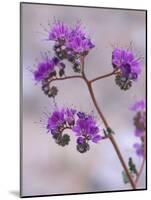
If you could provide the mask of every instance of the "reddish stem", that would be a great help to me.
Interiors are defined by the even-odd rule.
[[[78,75],[76,76],[69,76],[58,78],[54,78],[49,81],[49,83],[54,82],[52,81],[64,80],[76,78],[82,78],[82,76]]]
[[[135,184],[136,186],[138,182],[144,167],[145,162],[146,158],[146,134],[144,131],[144,156],[142,162],[142,163],[136,177]]]
[[[84,72],[84,57],[82,57],[81,60],[82,70],[82,74],[83,78],[85,81],[88,87],[89,92],[96,109],[106,128],[106,129],[110,128],[106,119],[98,105],[96,100],[95,97],[92,87],[92,81],[88,81],[86,76]],[[112,134],[109,134],[108,137],[110,140],[112,144],[113,145],[119,159],[125,171],[128,178],[133,189],[136,189],[135,183],[134,182],[124,161],[124,160],[118,146]],[[108,76],[107,74],[106,78]],[[105,77],[104,75],[103,77]],[[115,71],[114,72],[115,74]]]
[[[88,82],[92,83],[96,81],[104,78],[109,77],[117,73],[114,73],[118,70],[114,70],[113,72],[100,76],[93,79]]]

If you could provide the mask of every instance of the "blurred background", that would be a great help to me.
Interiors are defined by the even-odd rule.
[[[52,47],[54,42],[46,41],[48,34],[45,28],[49,30],[48,24],[53,22],[54,17],[70,25],[75,23],[80,19],[88,34],[90,35],[96,46],[89,54],[86,58],[85,65],[86,74],[89,79],[95,78],[96,76],[105,74],[112,71],[111,60],[111,54],[114,46],[128,47],[132,41],[133,49],[136,55],[144,57],[142,61],[142,73],[140,79],[127,91],[121,91],[114,81],[114,77],[110,77],[96,82],[93,87],[98,104],[106,117],[110,125],[116,133],[115,137],[126,162],[131,155],[135,162],[138,169],[141,164],[141,158],[137,157],[133,148],[133,143],[140,141],[134,135],[133,117],[134,113],[129,110],[129,107],[137,100],[145,98],[145,73],[146,68],[145,63],[145,12],[141,11],[104,9],[44,5],[22,4],[22,18],[21,22],[22,30],[22,50],[23,58],[22,62],[23,72],[23,106],[22,159],[22,195],[26,196],[31,195],[42,195],[66,193],[94,192],[97,191],[110,191],[127,189],[131,189],[131,185],[123,183],[121,172],[123,170],[111,143],[108,140],[102,141],[98,144],[91,144],[91,150],[84,154],[81,154],[76,150],[75,139],[69,131],[71,137],[71,141],[69,145],[65,147],[58,146],[44,128],[45,122],[39,123],[44,111],[49,113],[54,107],[53,101],[42,93],[40,84],[36,85],[32,75],[27,68],[33,68],[41,58],[41,53],[49,51],[53,57]],[[56,99],[58,105],[63,106],[69,106],[74,105],[78,109],[88,112],[94,111],[97,117],[97,113],[85,85],[81,80],[78,79],[55,82],[59,89],[59,93]],[[138,188],[145,188],[145,168],[139,180]],[[103,128],[103,125],[98,116],[99,125]],[[70,66],[68,66],[69,74],[71,74]]]

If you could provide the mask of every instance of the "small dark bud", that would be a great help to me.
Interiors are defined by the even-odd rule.
[[[109,126],[106,130],[108,134],[115,134],[113,130],[112,130]]]
[[[56,76],[56,71],[54,71],[50,73],[49,76],[50,77]]]
[[[65,64],[62,62],[60,62],[60,65],[61,69],[65,69]]]
[[[57,87],[53,86],[49,89],[47,96],[48,95],[50,97],[54,97],[58,94],[58,90]]]
[[[82,144],[77,144],[77,146],[76,146],[78,151],[81,153],[83,153],[87,152],[90,148],[89,144],[85,142]]]
[[[127,90],[132,86],[132,81],[126,77],[123,76],[119,74],[115,76],[115,82],[120,88],[121,89],[126,91]]]
[[[70,140],[70,136],[66,134],[64,134],[62,138],[62,146],[68,145]]]
[[[65,71],[62,67],[59,71],[59,76],[62,77],[65,73]]]
[[[70,55],[67,51],[67,57],[68,61],[73,63],[75,59],[75,57],[71,52]]]
[[[53,57],[53,59],[52,59],[55,65],[57,65],[59,63],[59,59],[57,57]]]
[[[66,134],[62,135],[60,134],[56,139],[56,143],[61,146],[63,147],[69,144],[70,138],[70,136]]]
[[[78,73],[82,72],[81,71],[80,65],[79,65],[76,63],[74,63],[73,68],[74,72]]]

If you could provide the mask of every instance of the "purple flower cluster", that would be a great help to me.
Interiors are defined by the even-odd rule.
[[[144,154],[144,146],[146,127],[146,102],[143,100],[141,100],[134,103],[130,109],[135,112],[135,115],[133,119],[135,128],[135,132],[134,133],[136,137],[140,138],[141,143],[135,143],[134,146],[135,150],[136,148],[136,152],[138,156],[143,156]]]
[[[93,116],[85,114],[85,113],[78,112],[77,114],[78,118],[75,125],[72,130],[75,132],[78,137],[77,142],[81,144],[85,140],[90,140],[95,143],[96,143],[101,140],[101,136],[99,134],[100,131]]]
[[[66,66],[63,60],[66,59],[72,64],[72,69],[73,67],[74,72],[79,73],[81,72],[81,60],[82,56],[86,56],[88,54],[89,50],[93,48],[94,46],[90,38],[87,37],[86,34],[81,27],[81,26],[78,22],[75,26],[71,27],[64,23],[60,21],[55,20],[50,30],[48,40],[51,40],[55,42],[53,48],[55,55],[55,56],[51,58],[47,55],[42,61],[37,64],[36,70],[34,70],[33,75],[35,80],[42,83],[42,89],[44,93],[45,94],[49,97],[53,98],[57,95],[58,91],[57,87],[55,86],[50,87],[50,83],[53,78],[59,78],[65,75],[65,70]]]
[[[136,81],[141,72],[141,66],[140,59],[139,59],[135,57],[133,52],[132,51],[119,48],[115,48],[112,53],[112,65],[114,69],[118,71],[116,78],[116,84],[120,86],[121,89],[126,90],[130,88],[132,84],[132,81]]]
[[[64,63],[59,60],[55,55],[52,59],[51,59],[47,57],[43,58],[43,61],[39,62],[37,66],[35,71],[33,73],[35,81],[43,83],[42,84],[42,89],[45,94],[49,97],[55,97],[57,95],[58,91],[57,87],[54,86],[50,87],[50,84],[49,86],[51,79],[58,77],[57,76],[57,72],[60,77],[62,77],[65,73],[65,67]]]
[[[66,129],[71,129],[73,126],[75,122],[74,115],[75,117],[76,110],[74,109],[67,108],[63,108],[61,109],[55,110],[52,114],[48,119],[47,124],[47,129],[49,133],[50,131],[57,144],[61,145],[59,146],[64,146],[69,144],[70,138],[70,136],[66,134],[63,134],[63,131]]]
[[[77,150],[81,153],[83,153],[89,150],[89,146],[88,141],[90,141],[90,140],[95,143],[98,143],[101,139],[101,137],[99,133],[100,131],[99,127],[97,125],[95,120],[93,116],[89,115],[86,114],[82,112],[78,112],[74,109],[70,108],[64,108],[56,110],[55,110],[48,119],[47,126],[47,130],[50,131],[53,137],[57,142],[59,137],[60,141],[59,145],[60,144],[64,144],[62,134],[65,129],[70,129],[74,132],[76,133],[77,139]],[[66,140],[66,144],[68,144],[69,140],[68,143]],[[62,138],[62,142],[61,140]]]
[[[59,131],[63,129],[74,125],[75,118],[74,120],[74,118],[76,111],[75,109],[66,108],[62,108],[62,109],[59,110],[59,109],[53,112],[52,114],[48,119],[47,128],[49,132],[50,130],[52,134],[55,134],[55,131],[56,133],[59,129]]]
[[[87,54],[89,50],[93,48],[94,46],[90,38],[87,37],[85,32],[82,29],[79,23],[75,25],[72,27],[69,26],[60,21],[55,21],[49,33],[49,40],[53,40],[57,42],[57,44],[62,45],[65,50],[66,48],[66,53],[68,53],[68,51],[72,51],[73,54]]]
[[[71,27],[64,23],[56,20],[53,24],[49,33],[48,40],[50,40],[55,41],[54,45],[54,49],[53,47],[56,56],[61,60],[67,59],[72,65],[73,71],[77,73],[80,73],[81,71],[81,57],[83,57],[87,55],[92,48],[94,48],[94,45],[90,39],[82,28],[80,24],[81,23],[78,23]]]

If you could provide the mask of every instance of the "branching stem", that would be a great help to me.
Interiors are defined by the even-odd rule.
[[[100,76],[91,80],[88,80],[85,74],[84,69],[84,57],[81,57],[81,75],[71,76],[64,77],[60,78],[51,79],[50,82],[50,83],[54,81],[60,80],[64,80],[76,78],[80,78],[84,80],[88,88],[88,90],[92,99],[94,105],[102,121],[103,122],[106,129],[110,129],[110,127],[105,117],[97,103],[95,96],[93,91],[92,84],[93,83],[98,80],[109,77],[117,73],[117,70],[115,70],[112,72],[102,76]],[[144,166],[145,161],[145,157],[144,159],[135,181],[133,179],[130,174],[127,166],[125,162],[118,146],[113,135],[112,134],[108,134],[108,136],[101,137],[103,138],[101,139],[106,139],[108,138],[111,142],[120,161],[126,174],[133,189],[136,189],[136,185],[141,174]]]

